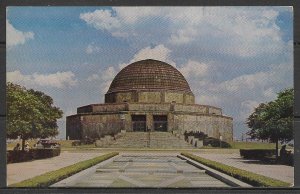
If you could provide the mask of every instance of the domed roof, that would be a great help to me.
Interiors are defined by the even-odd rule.
[[[167,63],[150,59],[138,61],[131,64],[122,69],[115,77],[111,84],[109,89],[107,93],[118,92],[122,91],[139,90],[153,91],[160,90],[169,90],[178,91],[186,93],[192,93],[188,83],[185,79],[183,75],[175,68]]]

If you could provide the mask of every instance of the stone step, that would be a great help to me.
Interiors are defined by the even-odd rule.
[[[116,140],[111,142],[107,145],[103,145],[102,147],[127,148],[143,148],[147,147],[154,148],[163,148],[167,149],[178,148],[190,149],[194,147],[183,140],[168,132],[151,132],[150,135],[150,143],[149,140],[149,133],[147,132],[127,132],[123,134],[122,135],[122,136]]]

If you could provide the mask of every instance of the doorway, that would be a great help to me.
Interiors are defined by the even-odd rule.
[[[146,115],[132,115],[132,127],[133,131],[144,132],[146,131]]]
[[[155,131],[159,131],[166,132],[168,127],[168,125],[167,116],[165,115],[153,115],[154,129]]]

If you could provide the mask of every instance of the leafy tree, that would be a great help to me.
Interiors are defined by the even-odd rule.
[[[273,101],[266,103],[261,103],[247,119],[247,126],[252,129],[248,133],[252,139],[261,139],[265,140],[267,139],[271,141],[276,143],[276,157],[278,157],[278,141],[282,142],[281,143],[289,141],[293,139],[293,113],[294,93],[294,89],[286,89],[283,91],[278,93],[277,99]]]
[[[59,108],[53,105],[53,99],[49,96],[39,91],[31,90],[33,89],[28,90],[24,87],[11,83],[7,83],[7,110],[8,114],[7,137],[14,139],[16,139],[19,135],[22,140],[22,150],[24,150],[25,141],[30,138],[40,138],[53,137],[58,135],[57,119],[61,118],[63,113]]]

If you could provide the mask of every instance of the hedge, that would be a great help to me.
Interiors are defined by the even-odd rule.
[[[261,160],[266,158],[271,157],[276,155],[276,150],[272,149],[240,149],[240,154],[243,158],[250,159],[257,159]]]
[[[115,152],[113,152],[100,156],[96,157],[92,159],[87,160],[68,166],[54,171],[48,172],[30,179],[25,180],[21,182],[9,185],[9,187],[47,187],[66,178],[75,174],[79,172],[95,165],[99,163],[117,155],[119,154]]]
[[[205,146],[209,146],[209,145],[213,147],[219,147],[226,148],[230,148],[231,146],[230,144],[224,141],[220,141],[219,139],[211,137],[208,137],[204,139],[203,144]]]
[[[11,163],[22,162],[28,161],[36,159],[41,159],[53,157],[60,155],[61,150],[60,148],[56,148],[54,149],[32,149],[28,151],[16,150],[18,151],[11,150],[7,151],[7,163]]]
[[[189,158],[205,165],[221,172],[238,179],[253,186],[262,187],[289,187],[290,183],[285,182],[254,173],[249,171],[243,170],[230,166],[214,161],[203,158],[189,153],[180,153],[183,155]]]

